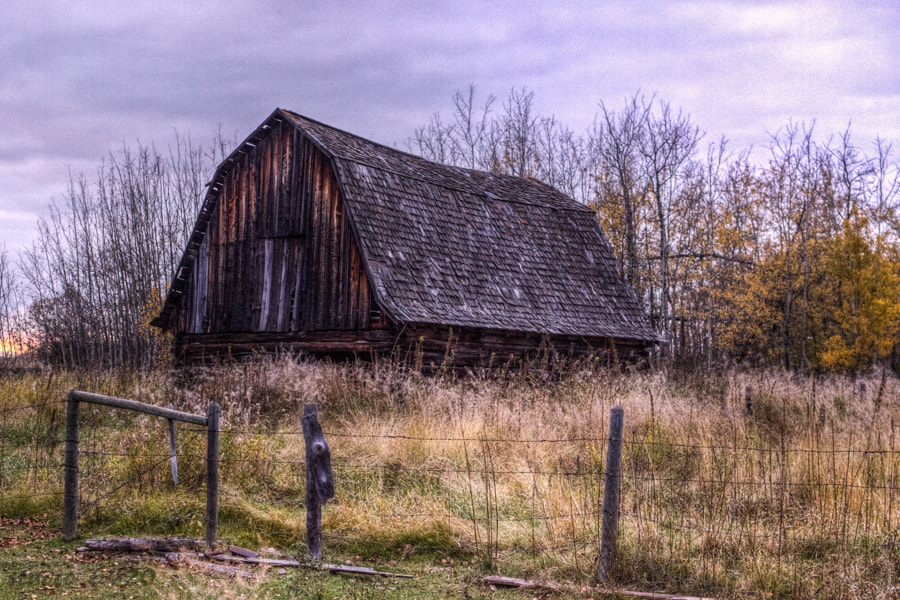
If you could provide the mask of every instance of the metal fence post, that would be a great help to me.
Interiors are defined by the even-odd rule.
[[[79,402],[71,391],[67,397],[66,438],[64,476],[64,496],[63,537],[68,542],[78,536],[79,502],[78,473],[79,419]]]
[[[615,561],[618,525],[620,492],[624,411],[621,405],[616,405],[611,408],[609,438],[608,445],[603,506],[602,534],[598,575],[601,582],[607,582],[611,580],[611,576]]]
[[[207,447],[207,498],[206,521],[206,546],[213,549],[217,538],[218,516],[219,443],[219,423],[221,410],[219,405],[214,402],[208,406],[207,427],[208,434]]]

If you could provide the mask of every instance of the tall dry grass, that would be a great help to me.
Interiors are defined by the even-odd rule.
[[[393,364],[327,364],[281,359],[258,360],[224,367],[94,382],[102,391],[203,414],[210,400],[223,405],[222,534],[240,543],[275,544],[295,553],[303,553],[304,446],[299,420],[305,402],[316,402],[332,454],[338,496],[324,510],[325,552],[395,558],[413,554],[478,561],[484,569],[518,576],[590,582],[596,570],[609,410],[620,403],[626,411],[617,581],[630,587],[724,596],[823,597],[889,597],[896,594],[898,502],[894,500],[899,463],[895,436],[898,380],[879,373],[858,379],[737,371],[713,374],[608,369],[532,370],[463,377],[445,374],[428,378]],[[173,488],[164,464],[104,501],[86,518],[89,528],[201,534],[203,446],[188,442],[194,432],[182,430],[181,487]],[[139,474],[165,453],[164,425],[142,417],[111,416],[100,409],[87,412],[87,439],[92,448],[117,448],[117,456],[95,456],[85,466],[86,493],[99,498],[113,483]]]

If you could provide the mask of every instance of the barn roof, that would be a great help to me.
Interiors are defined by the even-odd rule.
[[[614,257],[593,211],[539,181],[438,164],[364,139],[279,108],[244,144],[255,144],[268,133],[270,120],[288,120],[331,159],[343,198],[377,302],[397,322],[424,323],[566,335],[596,336],[659,342],[659,336],[652,330],[632,289],[618,277]],[[157,324],[165,326],[184,289],[193,258],[218,195],[216,182],[223,179],[234,160],[226,160],[218,169],[196,227]]]

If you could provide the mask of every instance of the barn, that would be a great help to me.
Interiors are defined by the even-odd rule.
[[[426,364],[450,361],[457,365],[494,365],[520,359],[542,348],[579,356],[612,351],[619,357],[640,356],[661,339],[652,329],[632,289],[619,278],[611,249],[593,211],[539,181],[442,165],[367,140],[280,108],[276,110],[217,168],[161,311],[151,324],[174,333],[177,357],[188,363],[218,356],[283,351],[322,355],[367,357],[395,352],[414,353]]]

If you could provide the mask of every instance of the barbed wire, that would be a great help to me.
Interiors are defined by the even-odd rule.
[[[27,494],[18,495],[14,495],[10,496],[0,493],[0,499],[7,501],[10,500],[21,500],[28,499],[39,496],[62,496],[65,494],[61,491],[56,492],[31,492]]]
[[[111,496],[126,486],[134,482],[161,465],[170,460],[170,456],[166,454],[166,457],[156,462],[130,479],[126,480],[105,494],[91,501],[83,503],[82,508],[87,509],[97,506],[99,502]],[[192,438],[188,443],[193,442]]]
[[[795,542],[822,544],[835,541],[835,538],[824,538],[818,537],[810,538],[791,535],[790,528],[782,528],[779,533],[760,533],[757,529],[750,530],[734,531],[711,527],[701,527],[687,523],[676,524],[666,520],[655,519],[642,514],[631,512],[625,513],[620,511],[620,516],[625,515],[632,517],[641,522],[648,522],[659,526],[664,529],[675,529],[695,532],[699,534],[707,534],[722,535],[733,537],[750,538],[756,540],[785,540]],[[873,536],[856,536],[849,536],[855,539],[868,539]],[[839,537],[847,538],[846,534]]]
[[[751,452],[771,454],[894,454],[900,456],[900,449],[870,448],[804,448],[773,446],[738,446],[703,444],[694,444],[638,439],[623,439],[623,446],[631,448],[648,446],[669,449],[682,449],[737,452]],[[361,434],[326,431],[324,436],[337,438],[399,440],[427,442],[511,443],[518,444],[543,444],[588,443],[605,444],[609,441],[608,437],[591,437],[581,436],[566,438],[538,438],[532,439],[485,437],[457,437],[416,436],[401,434]],[[219,431],[224,435],[253,435],[302,436],[302,430],[261,431],[249,429],[226,428]]]
[[[35,410],[53,405],[65,405],[66,401],[53,400],[55,401],[49,401],[33,404],[28,404],[16,407],[11,407],[0,409],[0,415],[4,415],[9,413],[27,410]]]
[[[686,486],[743,487],[764,487],[768,486],[806,489],[812,487],[858,489],[876,491],[892,491],[900,489],[900,483],[869,484],[838,480],[826,481],[801,481],[785,480],[782,476],[762,477],[757,480],[744,480],[725,478],[693,478],[681,476],[666,476],[652,472],[624,470],[619,477],[624,481],[657,484],[681,484]],[[394,472],[432,474],[523,475],[565,477],[606,477],[606,472],[602,469],[561,470],[555,469],[489,469],[477,467],[455,467],[409,466],[394,462],[377,464],[365,463],[343,463],[339,459],[332,462],[333,468],[352,470],[378,470]],[[154,453],[113,452],[98,450],[78,450],[81,456],[101,456],[131,458],[170,459],[170,454],[162,452]],[[305,459],[279,459],[254,457],[240,458],[220,458],[220,464],[259,463],[300,466],[305,466]],[[178,453],[180,459],[206,460],[206,454]],[[195,430],[194,440],[204,430]],[[54,445],[66,440],[53,440]]]
[[[361,439],[393,439],[413,441],[448,442],[476,442],[499,443],[535,444],[544,443],[553,444],[590,442],[601,443],[606,443],[609,439],[590,437],[523,439],[513,438],[479,437],[432,437],[413,436],[402,434],[358,434],[329,431],[323,431],[325,437]],[[292,435],[303,436],[302,430],[284,430],[265,432],[253,430],[229,428],[222,428],[219,433],[230,435],[242,434],[247,435],[269,435],[288,436]]]

